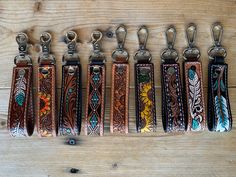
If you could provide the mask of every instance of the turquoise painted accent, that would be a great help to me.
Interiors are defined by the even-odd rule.
[[[98,84],[100,80],[100,76],[99,73],[94,73],[94,76],[93,74],[92,79],[95,85],[97,85]]]
[[[216,127],[216,131],[224,132],[225,131],[229,130],[230,126],[229,121],[228,109],[226,101],[226,99],[222,96],[221,95],[219,99],[218,96],[215,96],[215,103],[216,115],[218,119],[217,125]]]
[[[190,69],[189,68],[188,74],[190,79],[193,80],[195,75],[196,74],[194,70]]]
[[[94,107],[98,104],[99,100],[99,98],[96,92],[94,92],[94,94],[92,96],[91,100]]]
[[[18,105],[22,106],[24,102],[25,96],[24,92],[20,92],[16,95],[15,96],[15,100]]]
[[[96,114],[93,114],[91,118],[90,119],[90,123],[92,128],[94,129],[96,126],[98,122],[98,118],[97,118]]]
[[[199,121],[198,121],[195,119],[193,119],[192,122],[192,128],[193,130],[197,130],[198,129],[200,125]]]

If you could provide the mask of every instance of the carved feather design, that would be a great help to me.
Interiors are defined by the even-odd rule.
[[[15,92],[15,100],[18,105],[21,106],[23,105],[25,98],[26,82],[26,80],[24,76],[25,75],[25,71],[24,70],[20,70],[18,74],[18,78],[16,80],[15,89],[14,94]]]
[[[189,69],[188,75],[189,77],[189,90],[190,96],[188,102],[189,100],[190,109],[190,113],[192,120],[192,125],[191,127],[192,131],[197,131],[201,129],[201,123],[203,119],[202,115],[200,114],[203,110],[203,108],[201,104],[201,87],[199,78],[197,73],[193,69]]]
[[[216,115],[218,119],[216,130],[217,131],[221,132],[228,131],[230,126],[229,125],[229,118],[228,109],[226,101],[226,99],[221,95],[220,97],[216,96],[215,97],[215,103]]]

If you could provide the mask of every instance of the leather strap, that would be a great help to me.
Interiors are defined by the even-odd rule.
[[[7,125],[10,135],[14,137],[19,137],[32,136],[34,129],[34,113],[32,93],[32,82],[33,74],[32,60],[28,54],[28,46],[27,41],[28,43],[28,36],[24,33],[20,33],[16,36],[16,40],[19,46],[19,55],[16,56],[14,62],[16,66],[13,69],[12,82],[11,86],[11,90],[9,102]]]
[[[204,97],[203,88],[203,84],[202,67],[201,62],[195,60],[196,61],[185,61],[184,64],[184,81],[185,89],[184,87],[186,99],[185,104],[187,111],[187,130],[190,131],[203,131],[205,127],[205,121],[206,123],[205,116],[206,118],[205,112]]]
[[[128,114],[129,108],[128,110],[129,100],[129,64],[117,63],[113,63],[112,66],[112,73],[111,94],[111,108],[110,129],[111,133],[128,133]]]
[[[181,80],[180,69],[179,63],[177,63],[178,59],[178,52],[174,49],[174,45],[176,34],[176,30],[174,26],[171,26],[166,30],[167,48],[162,52],[161,57],[162,60],[161,67],[162,93],[162,113],[163,127],[165,132],[180,131],[184,131],[185,129],[185,123],[186,123],[184,110],[183,107],[183,100]]]
[[[34,112],[33,108],[32,91],[32,73],[33,69],[32,66],[25,65],[21,66],[17,66],[13,68],[13,72],[12,81],[11,91],[9,103],[8,116],[8,129],[10,133],[11,136],[16,137],[26,136],[30,136],[33,134],[34,126]]]
[[[88,65],[87,86],[86,112],[85,115],[85,135],[98,135],[102,136],[104,131],[104,126],[105,100],[104,102],[105,96],[105,66],[104,61],[105,63],[105,56],[100,50],[99,42],[102,38],[102,33],[99,31],[94,31],[91,36],[92,37],[93,51],[91,55],[90,56],[90,64]]]
[[[136,123],[137,131],[142,133],[145,132],[151,132],[156,130],[156,114],[155,97],[154,76],[154,65],[151,63],[136,63],[135,66],[135,83],[136,103]]]
[[[211,131],[217,131],[221,132],[230,131],[232,128],[232,116],[230,106],[228,91],[228,65],[224,63],[224,58],[222,57],[215,57],[215,59],[210,63],[208,67],[209,71],[208,75],[209,79],[208,86],[208,129]]]
[[[39,136],[43,137],[47,137],[56,136],[58,127],[57,125],[56,104],[56,72],[55,61],[54,57],[50,53],[50,48],[51,36],[50,34],[46,32],[42,34],[40,38],[43,52],[40,56],[39,59],[38,71],[37,92],[37,128]]]
[[[232,116],[230,106],[228,91],[228,66],[225,62],[225,58],[227,55],[225,48],[221,44],[222,37],[223,31],[223,27],[220,23],[216,23],[212,25],[212,36],[214,40],[214,44],[208,51],[210,62],[208,66],[208,128],[210,131],[227,132],[232,129]]]
[[[81,94],[82,89],[81,84],[81,65],[79,62],[79,57],[77,51],[76,53],[76,48],[77,34],[73,31],[68,31],[65,36],[65,39],[67,44],[68,50],[64,55],[62,60],[64,63],[62,67],[62,75],[61,98],[60,107],[59,126],[60,134],[63,135],[75,135],[73,136],[80,134],[81,126],[81,101]]]
[[[88,78],[87,90],[88,94],[87,97],[86,110],[85,131],[85,135],[98,135],[102,136],[103,135],[104,123],[104,112],[105,86],[105,65],[103,64],[97,65],[99,64],[94,64],[90,63],[88,67],[88,74],[87,78]]]
[[[70,64],[68,63],[62,66],[62,80],[61,97],[59,123],[60,134],[63,135],[76,135],[80,133],[81,127],[81,74],[81,65],[79,64]]]
[[[110,127],[110,132],[113,133],[128,133],[128,122],[129,100],[129,66],[128,62],[129,56],[128,52],[124,49],[124,45],[126,37],[127,31],[124,25],[120,25],[116,30],[116,37],[118,45],[116,49],[116,50],[113,51],[112,56],[113,59],[112,70],[111,95],[111,106]]]
[[[185,129],[185,119],[183,107],[182,88],[181,83],[180,72],[180,68],[178,63],[162,63],[161,65],[162,85],[162,113],[163,125],[164,129],[166,132],[177,131],[184,131]]]

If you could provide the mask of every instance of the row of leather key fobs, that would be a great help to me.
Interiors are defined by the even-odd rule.
[[[217,131],[221,132],[230,131],[232,126],[232,118],[230,108],[227,85],[227,71],[228,67],[224,60],[226,56],[226,51],[221,45],[221,40],[223,29],[219,23],[215,23],[212,28],[214,43],[208,52],[210,60],[208,70],[209,70],[208,81],[208,115],[206,115],[206,110],[204,102],[202,77],[202,69],[200,60],[200,52],[195,45],[196,27],[194,24],[190,24],[186,30],[188,45],[183,54],[185,60],[183,64],[184,76],[184,86],[182,90],[180,71],[180,67],[178,63],[178,53],[174,48],[174,44],[176,33],[175,29],[172,25],[166,30],[167,48],[161,53],[162,105],[162,121],[165,132],[180,131],[199,131],[204,130],[206,122],[210,131]],[[77,36],[75,32],[69,30],[65,37],[68,47],[68,51],[63,55],[62,78],[61,97],[59,119],[57,120],[56,109],[55,60],[54,56],[50,53],[50,46],[51,38],[50,34],[46,32],[41,35],[40,40],[42,48],[42,53],[38,60],[37,100],[36,121],[38,133],[41,137],[56,136],[59,128],[60,135],[78,135],[81,130],[81,67],[78,54],[76,50],[76,42]],[[30,57],[27,52],[27,36],[23,32],[17,35],[16,40],[19,45],[19,54],[15,58],[15,66],[13,70],[13,78],[9,105],[8,128],[12,136],[28,136],[32,135],[34,128],[34,114],[32,90],[32,62]],[[146,48],[146,44],[148,36],[148,31],[145,26],[141,26],[137,32],[139,43],[139,48],[133,57],[136,61],[135,66],[136,123],[138,132],[151,132],[156,130],[156,122],[154,76],[154,66],[151,60],[151,54]],[[112,67],[111,102],[110,129],[111,133],[128,133],[128,120],[129,74],[129,66],[128,61],[129,55],[124,46],[126,35],[126,28],[121,24],[116,30],[116,36],[118,45],[112,54],[113,62]],[[91,36],[92,38],[93,50],[89,60],[87,73],[88,73],[86,106],[85,121],[85,135],[103,135],[105,83],[105,57],[100,48],[99,42],[103,34],[99,31],[94,31]]]

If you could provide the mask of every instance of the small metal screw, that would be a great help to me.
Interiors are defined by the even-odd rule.
[[[112,38],[113,36],[113,32],[109,30],[106,32],[106,36],[109,38]]]
[[[71,137],[68,141],[68,144],[71,145],[76,145],[76,140],[72,138]]]
[[[75,168],[71,168],[70,171],[70,173],[78,173],[79,171],[79,169]]]

